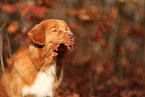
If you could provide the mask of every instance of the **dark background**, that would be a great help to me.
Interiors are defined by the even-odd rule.
[[[4,62],[5,66],[11,64],[11,54],[15,53],[20,47],[27,44],[30,40],[27,35],[27,33],[31,28],[42,20],[55,18],[65,20],[69,26],[71,30],[75,35],[76,39],[76,45],[67,55],[64,62],[64,78],[61,85],[56,92],[56,97],[145,97],[145,0],[0,0],[0,26],[3,31],[3,36],[1,30],[0,37],[0,44],[3,49],[4,50],[0,49]],[[5,24],[5,28],[1,26]],[[0,65],[1,73],[2,75],[2,70]]]

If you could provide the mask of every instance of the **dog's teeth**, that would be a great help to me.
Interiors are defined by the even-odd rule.
[[[71,47],[69,45],[68,47],[69,51]]]

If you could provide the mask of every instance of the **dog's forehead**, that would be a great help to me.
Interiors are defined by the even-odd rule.
[[[50,28],[55,27],[53,28],[57,27],[55,28],[61,27],[66,28],[67,27],[67,23],[66,25],[65,21],[61,20],[49,20],[45,22],[45,23],[47,27],[52,27]]]

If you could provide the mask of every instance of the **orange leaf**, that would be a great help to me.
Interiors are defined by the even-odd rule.
[[[7,31],[11,33],[15,33],[19,30],[20,24],[20,23],[16,21],[12,21],[14,22],[11,22],[7,29]]]
[[[116,19],[118,16],[118,8],[114,7],[113,7],[111,11],[110,16],[112,19]]]
[[[31,11],[33,15],[37,16],[41,18],[45,16],[45,14],[50,10],[48,8],[37,6],[33,6],[35,7],[32,7]]]
[[[87,21],[91,19],[89,15],[85,14],[80,14],[79,17],[81,20]]]
[[[75,23],[71,23],[70,26],[71,29],[76,29],[80,26],[79,25]]]

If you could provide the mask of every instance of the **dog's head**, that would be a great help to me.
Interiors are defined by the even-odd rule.
[[[28,32],[28,36],[30,37],[33,42],[41,46],[45,46],[49,47],[50,44],[55,48],[53,49],[57,51],[60,46],[64,46],[68,48],[71,48],[69,47],[73,46],[74,42],[74,38],[73,34],[70,30],[66,23],[62,20],[50,19],[52,20],[47,20],[43,21],[39,24],[34,27],[33,29]]]

